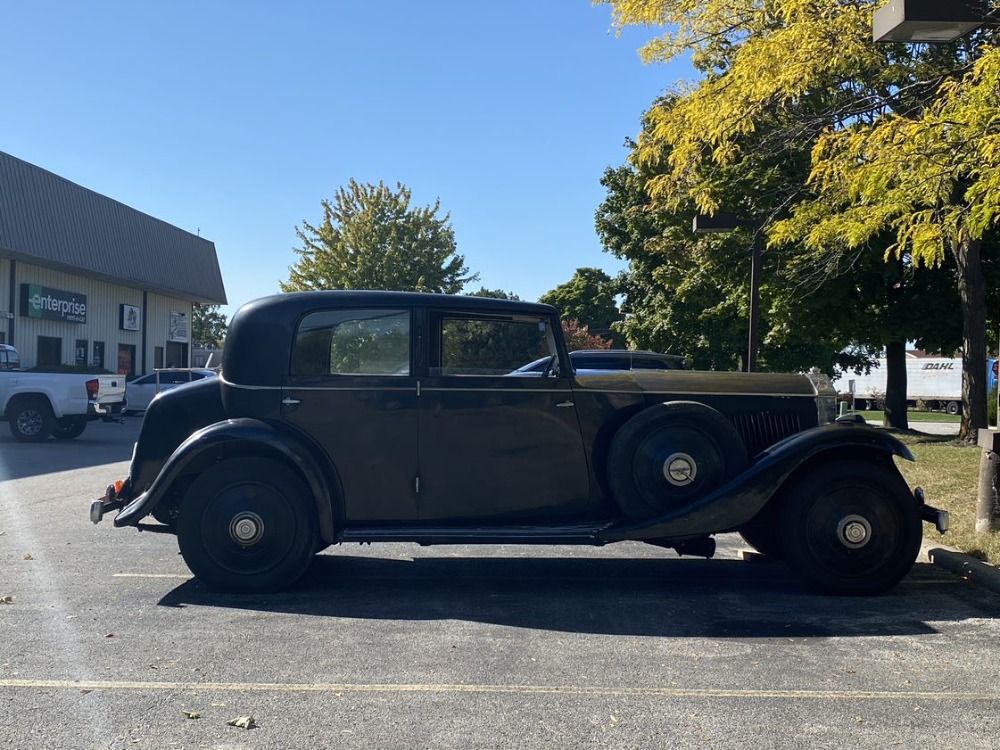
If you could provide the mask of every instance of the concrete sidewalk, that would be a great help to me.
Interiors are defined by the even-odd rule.
[[[959,432],[960,424],[953,422],[939,422],[908,420],[909,428],[912,430],[934,435],[950,435],[957,436]],[[866,423],[871,426],[882,427],[882,421],[866,420]]]

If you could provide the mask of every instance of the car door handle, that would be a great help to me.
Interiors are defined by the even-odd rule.
[[[566,401],[555,404],[558,408],[570,408],[575,406],[574,401]]]
[[[289,398],[291,397],[285,397],[280,403],[285,406],[297,405],[301,403],[300,400]]]

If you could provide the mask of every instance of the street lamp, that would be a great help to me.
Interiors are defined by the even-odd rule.
[[[759,289],[761,273],[761,258],[763,250],[763,226],[760,222],[742,218],[726,213],[717,213],[713,215],[698,214],[694,218],[692,226],[693,233],[727,233],[739,228],[750,228],[754,233],[752,248],[752,259],[750,285],[748,352],[746,362],[746,372],[752,372],[756,370],[758,343],[759,311]]]
[[[987,0],[911,0],[891,0],[875,11],[873,18],[873,41],[880,42],[943,43],[951,42],[975,30],[987,22],[989,15]]]
[[[946,43],[954,41],[986,24],[995,25],[996,21],[986,0],[952,0],[948,4],[937,0],[891,0],[875,12],[873,19],[873,41],[880,42]],[[1000,436],[995,430],[979,429],[977,441],[983,449],[980,465],[976,528],[977,533],[1000,531],[1000,516],[997,512],[996,491],[1000,461]]]

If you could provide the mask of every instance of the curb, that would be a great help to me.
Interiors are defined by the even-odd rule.
[[[939,547],[932,547],[921,550],[932,564],[983,588],[987,589],[1000,595],[1000,569],[964,553],[951,549]]]

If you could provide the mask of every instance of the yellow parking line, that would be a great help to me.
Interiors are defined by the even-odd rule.
[[[541,685],[438,684],[288,683],[128,681],[66,680],[34,680],[0,679],[0,689],[48,689],[150,691],[315,693],[450,693],[542,695],[547,694],[559,695],[717,699],[734,699],[739,700],[757,698],[795,700],[834,700],[857,701],[887,700],[956,702],[983,701],[997,702],[1000,698],[997,693],[957,693],[953,691],[895,691],[779,690],[739,690],[642,687],[630,688]]]

